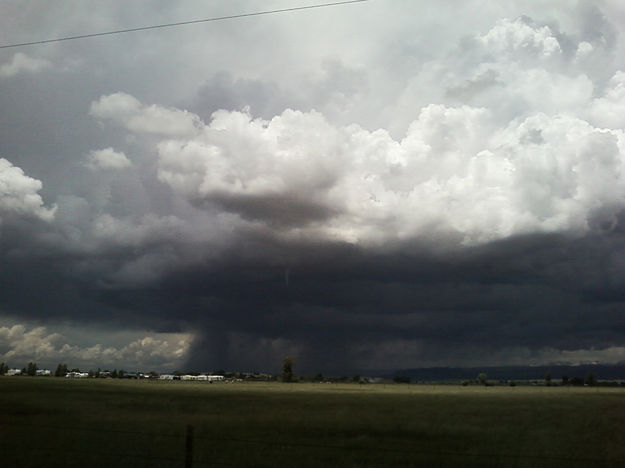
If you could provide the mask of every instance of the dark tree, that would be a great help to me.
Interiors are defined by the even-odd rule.
[[[5,375],[8,370],[8,365],[3,362],[1,363],[0,364],[0,375]]]
[[[566,375],[565,374],[562,378],[562,385],[568,385],[569,383],[569,377]]]
[[[55,371],[54,376],[57,377],[63,377],[67,374],[68,370],[67,368],[67,364],[61,363],[59,363]]]
[[[480,384],[485,385],[487,384],[487,374],[483,373],[479,373],[481,374],[478,374],[477,379]]]
[[[547,372],[545,376],[545,383],[547,386],[551,386],[552,382],[552,376],[550,372]]]
[[[114,369],[111,374],[111,377],[114,378],[118,378],[118,373],[117,369]]]
[[[29,362],[27,368],[27,372],[26,370],[27,375],[32,376],[36,376],[37,371],[37,367],[36,363],[32,362]]]
[[[282,378],[283,382],[292,382],[293,380],[293,370],[294,362],[292,358],[288,356],[286,358],[285,356],[283,363],[283,367]]]
[[[594,386],[597,384],[597,380],[595,374],[591,372],[587,376],[585,382],[588,386]]]
[[[406,384],[410,383],[411,380],[410,377],[406,376],[395,376],[393,380],[396,383],[406,383]]]

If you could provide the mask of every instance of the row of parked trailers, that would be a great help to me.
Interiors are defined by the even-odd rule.
[[[17,369],[8,369],[5,375],[10,376],[23,375],[21,374],[27,375],[21,371],[23,370]],[[51,374],[50,370],[42,369],[37,369],[36,371],[36,375],[39,376],[50,376]]]
[[[196,381],[206,381],[210,382],[219,381],[223,381],[225,376],[219,375],[181,375],[163,374],[159,376],[159,379],[164,380],[173,380]]]

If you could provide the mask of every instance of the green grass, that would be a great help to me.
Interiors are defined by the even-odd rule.
[[[173,382],[0,377],[0,438],[3,466],[164,466],[184,466],[185,427],[194,425],[194,466],[242,466],[259,467],[288,466],[319,467],[413,466],[546,467],[625,467],[625,390],[616,388],[504,387],[397,385],[240,383]]]

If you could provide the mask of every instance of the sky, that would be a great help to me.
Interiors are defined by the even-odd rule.
[[[296,373],[351,374],[416,367],[625,363],[625,6],[622,1],[453,1],[371,0],[364,2],[53,43],[0,49],[0,360],[20,368],[30,361],[53,368],[61,361],[72,367],[210,371],[218,369],[279,373],[284,356],[293,356]],[[303,0],[122,1],[68,0],[49,2],[0,0],[0,45],[311,5]]]

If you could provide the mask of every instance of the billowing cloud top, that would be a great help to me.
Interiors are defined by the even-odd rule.
[[[402,140],[396,141],[385,130],[367,131],[356,125],[338,127],[330,124],[321,113],[287,110],[269,121],[251,118],[248,112],[216,111],[209,124],[202,124],[196,115],[148,105],[133,115],[136,120],[147,122],[167,114],[173,129],[184,128],[192,121],[193,137],[160,140],[156,145],[158,178],[194,204],[211,203],[248,221],[275,227],[278,235],[315,237],[369,245],[423,237],[434,232],[458,235],[464,244],[474,244],[531,232],[585,232],[595,227],[612,226],[625,204],[624,188],[625,136],[621,129],[597,128],[587,121],[568,114],[549,115],[539,112],[501,124],[492,110],[467,106],[453,107],[432,104],[422,109]],[[118,95],[103,97],[91,107],[107,105],[115,121],[132,132],[136,127],[115,104]],[[592,102],[605,106],[605,97]]]

